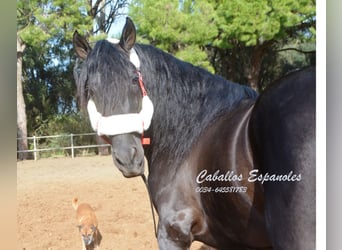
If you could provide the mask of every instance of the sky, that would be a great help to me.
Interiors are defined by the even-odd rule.
[[[127,15],[122,16],[118,16],[114,24],[112,24],[111,28],[108,34],[108,38],[109,37],[119,38],[119,35],[121,35],[121,32],[125,23]]]

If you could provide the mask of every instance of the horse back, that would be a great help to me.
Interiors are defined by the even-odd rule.
[[[277,249],[314,249],[315,243],[315,152],[315,123],[316,91],[315,68],[309,68],[302,71],[295,72],[283,78],[274,84],[260,96],[255,106],[251,117],[250,126],[251,139],[255,164],[264,176],[284,176],[283,178],[264,181],[266,224],[271,238],[273,247]]]

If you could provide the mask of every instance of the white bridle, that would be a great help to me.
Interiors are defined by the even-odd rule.
[[[150,126],[154,110],[153,103],[147,95],[143,95],[142,102],[142,108],[139,113],[135,113],[123,114],[108,116],[102,116],[102,114],[98,112],[95,104],[93,100],[91,99],[88,101],[87,108],[92,128],[99,136],[104,135],[116,135],[129,133],[136,132],[142,134],[144,130],[147,130]],[[138,55],[133,47],[130,51],[130,60],[136,67],[138,70],[140,67],[140,61]],[[113,43],[118,43],[118,40],[106,39]]]

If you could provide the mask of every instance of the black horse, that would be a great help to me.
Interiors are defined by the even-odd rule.
[[[83,108],[87,107],[93,128],[100,134],[106,136],[112,145],[113,162],[127,178],[144,174],[144,154],[147,158],[149,171],[148,184],[153,203],[159,215],[158,232],[159,249],[188,249],[194,239],[219,249],[295,249],[302,250],[315,248],[315,69],[311,68],[293,73],[272,84],[260,97],[251,89],[225,80],[191,64],[178,60],[171,55],[149,45],[135,44],[136,32],[133,23],[128,17],[120,41],[116,44],[102,39],[92,49],[85,39],[75,32],[73,43],[76,51],[81,60],[74,68],[79,101]],[[151,143],[144,148],[141,139],[142,135],[151,139]]]

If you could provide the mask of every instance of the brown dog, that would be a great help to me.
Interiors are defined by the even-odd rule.
[[[78,204],[78,198],[74,198],[72,201],[72,205],[76,211],[77,221],[78,219],[78,225],[79,231],[81,235],[82,245],[82,250],[86,250],[93,244],[93,248],[99,249],[99,240],[100,235],[98,229],[98,224],[96,216],[94,211],[90,205],[86,203]]]

